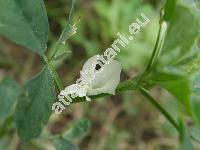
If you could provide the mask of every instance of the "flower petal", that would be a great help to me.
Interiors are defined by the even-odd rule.
[[[91,88],[88,89],[87,95],[96,95],[101,93],[105,93],[114,94],[115,92],[115,90],[120,81],[120,75],[122,67],[121,66],[120,62],[119,62],[115,60],[112,60],[108,63],[110,64],[106,64],[99,70],[101,71],[97,71],[95,68],[97,61],[98,60],[97,55],[96,55],[92,57],[85,63],[83,67],[82,72],[87,72],[85,71],[90,70],[93,72],[97,72],[94,74],[94,78],[95,79],[91,80]]]

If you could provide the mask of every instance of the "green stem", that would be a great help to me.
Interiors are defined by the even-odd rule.
[[[53,53],[51,57],[50,56],[50,60],[54,60],[53,59],[55,56],[57,52],[60,48],[63,43],[65,43],[66,40],[70,37],[69,34],[72,22],[72,14],[74,9],[75,1],[76,0],[72,0],[71,8],[69,13],[68,22],[61,34],[57,42],[54,51],[53,49]]]
[[[130,90],[137,90],[145,97],[149,100],[149,102],[155,106],[163,115],[177,130],[179,133],[180,131],[179,125],[176,122],[164,108],[152,97],[146,89],[139,87],[138,89],[137,85],[137,81],[139,77],[136,78],[131,80],[129,80],[125,81],[119,84],[116,90],[116,93],[119,93]],[[76,103],[85,101],[85,98],[83,97],[78,97],[74,99],[72,103]],[[90,98],[95,99],[93,98],[98,98],[103,97],[110,96],[110,94],[98,94],[100,95],[90,96]]]
[[[43,58],[46,63],[48,66],[51,72],[52,78],[53,76],[54,81],[56,84],[59,90],[59,91],[63,90],[63,86],[61,80],[56,71],[54,67],[51,62],[50,62],[46,56],[46,54]]]
[[[166,22],[161,20],[160,23],[160,25],[158,35],[154,49],[151,56],[150,60],[146,69],[145,72],[149,72],[149,71],[151,68],[154,62],[158,56],[160,54],[164,44],[164,41],[166,33],[167,28],[167,24]]]
[[[160,23],[159,31],[158,34],[155,46],[153,51],[149,62],[144,72],[144,74],[143,72],[139,80],[138,81],[137,86],[138,88],[140,84],[144,77],[148,74],[150,70],[153,65],[154,62],[158,56],[159,55],[160,55],[162,49],[164,44],[164,41],[166,33],[167,27],[167,23],[165,21],[161,20]]]
[[[164,108],[151,96],[147,90],[143,88],[140,88],[138,89],[141,94],[149,100],[149,102],[157,108],[169,122],[176,128],[179,133],[180,131],[180,130],[179,126],[176,122]]]

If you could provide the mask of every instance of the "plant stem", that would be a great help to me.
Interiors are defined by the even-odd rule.
[[[157,108],[168,121],[176,128],[179,133],[180,131],[180,130],[179,126],[176,122],[164,108],[152,97],[146,89],[140,87],[139,89],[138,89],[141,94],[149,100],[149,102]]]
[[[137,87],[139,87],[140,84],[144,77],[148,74],[150,70],[153,65],[154,62],[158,56],[159,55],[161,54],[161,51],[163,47],[164,43],[165,35],[166,35],[167,25],[166,21],[162,20],[160,20],[159,25],[160,23],[159,30],[155,46],[153,51],[149,62],[144,72],[140,77],[139,81],[138,79]]]
[[[165,37],[167,28],[167,23],[165,21],[161,20],[160,23],[160,25],[158,35],[154,49],[151,56],[150,60],[146,69],[145,72],[149,72],[149,71],[151,68],[154,62],[158,56],[160,54],[163,47]]]
[[[59,90],[59,91],[63,90],[63,86],[61,80],[56,71],[54,67],[51,62],[50,62],[46,56],[46,54],[43,58],[46,63],[48,66],[51,72],[52,78],[53,76],[54,81],[56,84]]]
[[[50,59],[50,62],[48,59],[46,55],[43,58],[46,63],[51,71],[51,73],[55,82],[57,85],[59,89],[59,91],[63,90],[63,88],[61,80],[58,75],[54,67],[51,62],[52,62],[52,60],[54,57],[56,53],[59,49],[63,42],[64,42],[68,39],[69,35],[67,34],[69,34],[69,30],[71,25],[72,19],[71,20],[72,14],[72,13],[74,9],[75,0],[72,0],[72,3],[69,16],[68,22],[69,22],[66,26],[61,34],[60,38],[59,39],[56,44],[56,46],[53,52],[53,54]]]
[[[50,60],[54,60],[53,59],[55,56],[57,52],[60,48],[63,43],[65,43],[66,40],[70,37],[69,33],[71,29],[72,19],[72,14],[74,9],[75,1],[76,0],[72,0],[71,8],[69,13],[68,22],[65,27],[60,36],[57,42],[54,51],[53,49],[53,53],[51,57],[50,56]]]

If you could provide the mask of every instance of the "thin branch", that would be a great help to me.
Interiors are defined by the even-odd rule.
[[[167,23],[164,21],[160,21],[160,25],[158,35],[155,46],[153,51],[149,62],[145,72],[149,72],[154,62],[158,56],[160,54],[163,47],[165,37],[167,28]]]
[[[115,94],[118,94],[123,92],[126,91],[136,90],[137,89],[137,85],[136,87],[139,77],[141,76],[136,76],[135,78],[131,79],[125,81],[120,83],[117,87],[115,91]],[[101,93],[103,94],[93,95],[95,96],[88,96],[92,99],[93,99],[109,96],[113,96],[113,95],[105,93]],[[75,97],[77,98],[73,99],[72,103],[76,103],[86,101],[85,97]]]
[[[160,25],[158,34],[155,46],[150,59],[148,64],[144,72],[140,77],[139,81],[138,79],[137,87],[141,86],[140,85],[140,83],[149,72],[153,65],[153,64],[158,56],[160,55],[163,47],[166,33],[167,29],[167,23],[165,21],[161,20],[160,23]]]
[[[168,121],[176,128],[178,132],[180,132],[180,128],[179,126],[169,113],[152,97],[147,90],[143,88],[139,88],[139,92],[145,97],[146,97],[147,100],[149,100],[149,102],[157,108]]]
[[[57,52],[60,48],[63,43],[65,43],[65,42],[70,36],[69,34],[71,29],[72,21],[72,14],[74,9],[75,1],[76,0],[72,0],[71,8],[69,13],[68,22],[61,34],[58,41],[57,42],[54,51],[53,49],[53,53],[50,59],[51,60],[54,58]]]

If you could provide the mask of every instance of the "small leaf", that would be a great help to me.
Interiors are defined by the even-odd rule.
[[[72,140],[77,138],[81,138],[85,136],[88,132],[91,126],[90,122],[87,120],[83,119],[73,124],[72,128],[67,131],[67,132],[63,134],[63,137],[68,140]]]
[[[149,77],[149,83],[152,85],[159,85],[170,92],[176,99],[184,105],[188,112],[190,112],[190,82],[188,78],[184,76],[179,74],[172,73],[158,72],[160,73],[151,74]]]
[[[45,50],[47,46],[48,32],[48,21],[46,12],[43,0],[0,0],[0,7],[1,5],[0,14],[0,35],[2,35],[8,38],[14,42],[18,44],[22,45],[32,50],[42,56],[44,55]]]
[[[186,128],[182,121],[180,121],[180,126],[179,124],[180,130],[180,134],[181,132],[180,136],[180,140],[181,144],[179,145],[181,145],[180,149],[183,150],[195,150],[193,145],[192,144],[190,137]]]
[[[20,93],[20,89],[16,81],[9,77],[7,77],[1,81],[0,84],[0,124],[2,123],[12,114],[13,110],[14,103],[15,103]]]
[[[62,138],[57,138],[53,140],[53,143],[56,149],[57,150],[79,150],[79,148],[71,142]]]
[[[26,83],[22,94],[20,95],[16,109],[15,116],[15,121],[19,136],[23,138],[25,140],[29,140],[33,138],[35,138],[39,136],[44,125],[47,123],[52,111],[51,112],[51,107],[55,99],[55,91],[53,81],[47,66],[45,66],[41,73]]]

